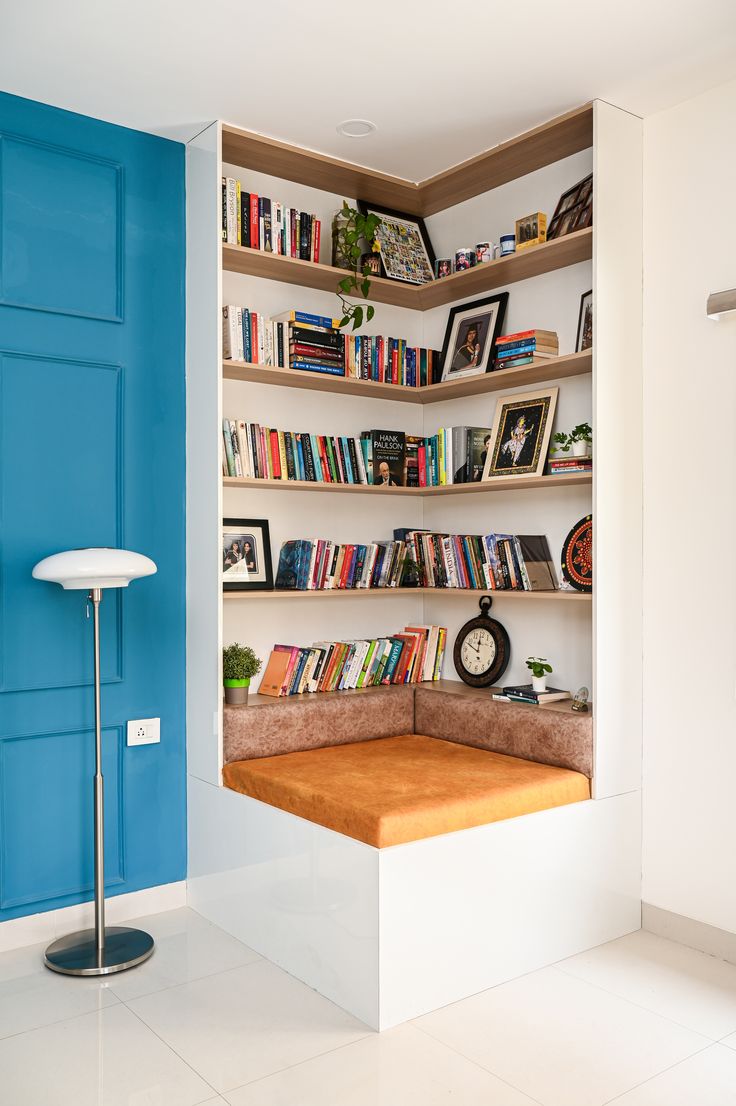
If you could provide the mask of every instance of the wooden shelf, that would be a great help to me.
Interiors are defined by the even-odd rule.
[[[542,244],[420,286],[409,285],[383,278],[372,278],[370,301],[423,311],[592,259],[593,228],[587,228]],[[240,246],[222,243],[222,263],[225,270],[334,293],[345,272],[337,268]]]
[[[243,600],[276,599],[283,600],[353,598],[388,596],[428,595],[446,598],[469,597],[490,594],[496,599],[504,600],[508,599],[526,601],[590,602],[592,594],[574,591],[522,591],[506,590],[417,587],[398,587],[392,588],[330,589],[306,590],[238,591],[223,591],[223,600]]]
[[[593,142],[593,112],[591,103],[566,113],[419,183],[376,171],[314,151],[298,147],[228,125],[222,125],[222,158],[225,163],[294,181],[349,198],[359,198],[413,215],[430,215],[592,146]]]
[[[436,681],[425,681],[409,685],[381,685],[364,688],[277,697],[263,695],[256,693],[250,694],[247,707],[274,706],[319,702],[325,697],[337,696],[344,697],[366,695],[379,692],[389,694],[407,687],[421,688],[436,692],[455,694],[462,697],[487,700],[493,692],[501,692],[500,686],[487,689],[472,688],[460,681],[442,678]],[[559,713],[572,714],[570,699],[537,706],[530,704],[507,704],[499,701],[498,707],[519,706],[532,710],[545,710]],[[245,708],[226,704],[224,708],[226,723],[229,713],[236,717]],[[588,721],[592,724],[592,704],[589,703],[589,712],[575,714],[578,719]]]
[[[588,374],[592,371],[592,349],[582,352],[545,360],[520,368],[503,370],[427,386],[413,388],[370,381],[230,360],[223,361],[223,379],[266,384],[338,394],[359,396],[419,404],[427,404],[541,383],[546,381]]]
[[[482,494],[509,491],[588,485],[592,483],[592,473],[577,473],[569,475],[524,476],[511,478],[497,478],[492,481],[419,488],[407,487],[384,487],[372,485],[313,482],[309,481],[260,479],[237,477],[223,477],[223,487],[228,488],[341,493],[425,498],[453,494]]]

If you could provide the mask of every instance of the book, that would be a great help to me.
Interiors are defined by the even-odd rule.
[[[542,590],[557,590],[558,584],[553,561],[546,536],[542,535],[518,535],[517,539],[526,576],[529,582],[527,590],[535,591]]]
[[[384,486],[402,486],[404,477],[404,465],[406,445],[406,436],[403,432],[390,430],[373,430],[366,432],[370,439],[372,463],[373,484]]]
[[[259,694],[279,697],[282,693],[282,689],[291,657],[290,653],[273,650],[270,655],[259,688]]]

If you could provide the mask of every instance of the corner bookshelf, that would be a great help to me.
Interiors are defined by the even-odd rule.
[[[641,641],[639,465],[636,429],[641,419],[641,330],[640,120],[605,103],[585,105],[417,184],[218,122],[204,129],[187,147],[188,443],[188,772],[199,781],[220,785],[222,732],[220,651],[224,641],[248,641],[265,660],[275,640],[299,643],[389,632],[407,621],[438,622],[449,627],[442,682],[453,684],[452,645],[459,626],[477,613],[478,591],[424,588],[364,589],[304,592],[221,592],[219,535],[222,517],[269,519],[275,570],[281,542],[288,537],[328,537],[340,542],[386,539],[398,525],[458,532],[547,533],[556,559],[568,529],[591,511],[595,520],[595,592],[495,592],[493,612],[509,629],[514,660],[506,679],[519,680],[529,653],[554,656],[563,686],[588,684],[596,703],[596,798],[635,788],[641,725],[641,697],[634,660]],[[559,332],[561,356],[519,368],[416,389],[222,359],[221,322],[222,303],[239,303],[269,315],[292,307],[333,315],[336,284],[343,274],[330,264],[330,223],[344,196],[425,217],[437,257],[513,229],[513,222],[535,208],[551,214],[559,195],[593,169],[595,226],[419,287],[374,278],[370,289],[377,315],[364,332],[402,335],[414,344],[440,348],[449,306],[501,289],[511,290],[505,331],[537,326]],[[424,435],[450,425],[491,425],[497,399],[504,392],[533,390],[547,383],[560,387],[555,430],[588,419],[594,427],[594,473],[501,479],[489,483],[412,489],[221,477],[220,441],[223,415],[317,433],[349,433],[380,426]],[[222,175],[252,182],[253,190],[318,213],[323,229],[321,263],[311,263],[220,242]],[[595,348],[574,354],[579,296],[593,288]]]

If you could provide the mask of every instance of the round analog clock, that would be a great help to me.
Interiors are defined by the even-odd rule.
[[[505,628],[488,614],[493,599],[486,595],[479,600],[481,614],[462,626],[455,641],[453,657],[456,670],[461,679],[470,686],[481,688],[489,687],[500,680],[508,665],[510,658],[510,641]]]

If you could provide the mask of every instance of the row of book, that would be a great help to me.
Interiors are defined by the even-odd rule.
[[[288,480],[348,484],[363,484],[387,487],[427,487],[479,481],[482,475],[491,432],[488,428],[472,427],[445,428],[429,438],[407,435],[402,431],[366,430],[359,437],[326,435],[287,431],[266,427],[240,419],[224,418],[223,424],[222,472],[225,476],[255,479]]]
[[[231,177],[222,177],[222,240],[229,244],[246,246],[280,255],[318,263],[320,254],[321,222],[315,215],[303,212],[244,189],[239,180]]]
[[[381,685],[406,684],[439,680],[447,635],[447,628],[434,625],[407,626],[400,632],[386,637],[345,641],[319,641],[310,646],[276,645],[270,655],[258,692],[276,697],[299,694],[345,690]]]
[[[401,585],[408,549],[405,540],[381,541],[364,544],[337,543],[322,539],[298,539],[283,542],[280,552],[275,587],[279,589],[304,591],[310,590],[395,588]]]
[[[540,591],[558,590],[558,582],[547,538],[543,535],[488,534],[484,535],[451,535],[422,530],[400,530],[393,533],[405,542],[411,558],[417,565],[418,580],[422,587],[443,588]]]
[[[495,370],[520,367],[543,360],[559,356],[559,344],[557,332],[537,329],[524,331],[502,336],[497,340],[493,365]]]

